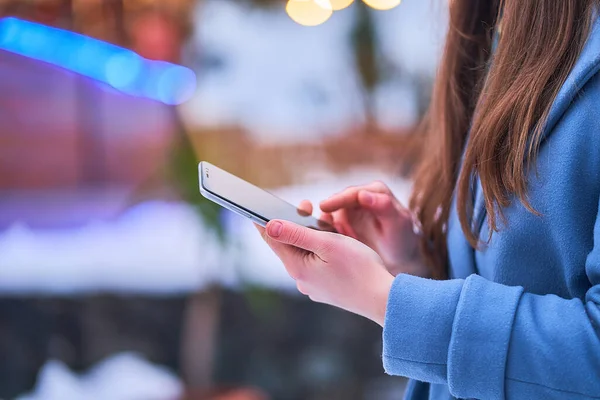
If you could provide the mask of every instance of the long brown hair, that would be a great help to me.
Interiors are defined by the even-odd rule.
[[[478,234],[470,227],[473,209],[471,188],[474,177],[480,177],[487,212],[490,238],[504,220],[503,209],[509,205],[513,196],[535,213],[527,199],[527,176],[538,149],[543,128],[553,101],[576,61],[586,41],[598,0],[450,0],[450,19],[445,47],[434,88],[432,102],[422,124],[424,136],[422,159],[415,176],[415,187],[410,205],[421,225],[423,236],[423,249],[433,268],[433,277],[445,278],[447,267],[447,255],[445,226],[450,212],[452,196],[456,189],[458,215],[466,238],[473,247],[479,246]],[[502,30],[496,49],[492,52],[493,33],[501,13]]]

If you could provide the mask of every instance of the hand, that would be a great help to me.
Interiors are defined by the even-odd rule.
[[[374,251],[363,244],[349,237],[333,233],[319,231],[297,225],[287,221],[272,220],[268,223],[266,229],[258,227],[265,241],[282,261],[291,277],[296,280],[298,290],[314,301],[335,306],[368,318],[383,326],[388,296],[394,278],[385,268],[381,259]]]
[[[406,273],[425,277],[429,276],[430,272],[421,258],[419,246],[419,239],[413,229],[413,220],[411,212],[396,199],[389,188],[382,182],[377,181],[367,185],[350,187],[320,203],[320,207],[323,212],[321,219],[332,224],[338,232],[358,240],[376,251],[382,259],[389,272],[394,276],[400,273]],[[312,205],[307,200],[300,205],[303,210],[312,213]]]

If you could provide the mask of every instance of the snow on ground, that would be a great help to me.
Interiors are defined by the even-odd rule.
[[[146,292],[155,293],[188,292],[214,281],[227,279],[228,254],[222,251],[216,237],[202,226],[193,210],[187,205],[174,203],[148,202],[132,208],[116,219],[93,221],[82,227],[56,230],[33,230],[17,223],[3,233],[0,239],[0,291],[7,293],[71,293],[101,291]]]
[[[225,245],[204,225],[192,209],[184,204],[153,201],[141,204],[128,210],[116,219],[94,221],[82,227],[51,230],[37,230],[18,223],[0,234],[0,293],[14,295],[41,294],[48,295],[102,292],[135,293],[162,295],[193,292],[211,284],[238,287],[249,284],[287,291],[295,289],[295,285],[278,260],[264,243],[250,222],[225,210],[223,220],[229,240]],[[316,203],[346,186],[367,183],[377,178],[388,182],[400,199],[405,201],[409,191],[409,183],[400,179],[386,178],[376,171],[360,171],[343,177],[321,176],[316,184],[290,187],[276,191],[281,197],[295,204],[306,198]]]
[[[137,399],[154,400],[168,400],[180,398],[183,393],[183,385],[176,375],[164,367],[154,365],[134,353],[121,353],[102,361],[83,375],[79,375],[69,370],[67,366],[59,361],[48,361],[39,372],[35,388],[31,393],[20,396],[17,400],[133,400]]]

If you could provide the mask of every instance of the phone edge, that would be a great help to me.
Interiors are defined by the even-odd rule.
[[[222,169],[206,161],[200,161],[198,165],[199,185],[200,193],[209,200],[241,216],[246,218],[259,225],[265,228],[269,221],[249,210],[243,208],[212,192],[204,186],[204,175],[203,170],[206,165],[222,170]],[[323,224],[329,229],[314,228],[326,232],[338,233],[333,225],[311,215],[317,225]],[[264,189],[254,185],[258,189],[264,191],[272,196],[276,197],[282,201],[297,209],[299,208],[294,205],[274,194]]]
[[[228,210],[248,219],[257,224],[265,228],[268,221],[267,221],[247,211],[211,192],[204,186],[203,167],[203,161],[199,165],[199,176],[200,180],[199,185],[200,193],[207,199],[227,209]]]

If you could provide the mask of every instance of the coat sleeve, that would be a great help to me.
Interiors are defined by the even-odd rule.
[[[566,299],[551,295],[542,296],[524,292],[522,288],[505,286],[474,275],[464,280],[434,281],[401,274],[395,279],[389,297],[383,334],[383,361],[386,372],[432,383],[446,383],[454,397],[489,399],[516,398],[573,399],[600,398],[600,218],[596,218],[594,233],[594,246],[586,260],[585,270],[590,283],[590,288],[583,299]]]

